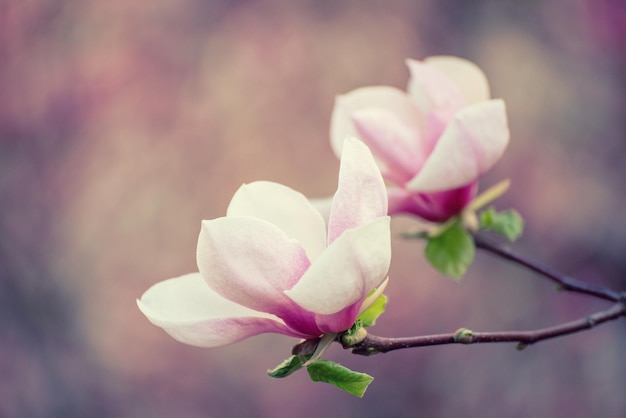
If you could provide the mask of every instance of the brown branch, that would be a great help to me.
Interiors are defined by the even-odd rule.
[[[474,236],[476,247],[513,262],[538,273],[556,283],[563,290],[575,292],[592,296],[602,299],[616,302],[619,301],[626,301],[626,292],[620,293],[605,287],[590,284],[567,276],[549,268],[524,258],[509,251],[490,243],[481,237]]]
[[[513,342],[517,343],[520,349],[537,342],[587,330],[606,322],[614,320],[622,316],[626,316],[626,303],[620,301],[607,310],[599,312],[577,320],[551,327],[529,331],[491,332],[473,332],[467,329],[460,329],[454,333],[412,337],[396,338],[388,338],[368,335],[360,342],[350,346],[343,347],[351,349],[354,354],[369,356],[375,354],[408,348],[449,344],[467,344]]]

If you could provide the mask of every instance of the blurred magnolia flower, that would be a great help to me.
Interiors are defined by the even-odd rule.
[[[391,258],[390,239],[390,221],[387,212],[387,195],[382,177],[367,146],[355,138],[347,138],[343,147],[337,192],[333,198],[328,227],[320,214],[303,195],[285,186],[270,182],[256,182],[244,185],[233,196],[225,217],[203,221],[197,249],[198,272],[160,282],[148,289],[137,302],[140,309],[150,321],[183,343],[206,347],[222,346],[260,333],[277,333],[308,339],[349,329],[359,314],[369,306],[384,288]]]
[[[388,186],[389,214],[410,213],[429,221],[442,222],[459,213],[476,195],[478,178],[492,167],[501,157],[509,141],[509,135],[504,102],[500,100],[490,100],[489,87],[484,73],[474,64],[461,58],[446,56],[435,56],[422,61],[407,60],[411,76],[407,92],[385,86],[363,87],[337,97],[331,120],[331,143],[336,154],[340,155],[344,138],[349,135],[357,136],[369,146],[386,180],[393,184]]]

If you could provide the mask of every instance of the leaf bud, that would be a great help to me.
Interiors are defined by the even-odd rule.
[[[344,348],[353,346],[363,341],[366,337],[368,333],[365,328],[358,328],[355,332],[351,333],[346,333],[341,336],[341,342]]]
[[[471,344],[473,341],[473,331],[470,330],[465,328],[461,328],[454,332],[454,340],[456,343],[467,344]]]

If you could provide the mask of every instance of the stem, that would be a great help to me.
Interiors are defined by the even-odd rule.
[[[567,276],[549,268],[538,264],[488,242],[482,238],[474,235],[474,239],[476,247],[513,262],[540,274],[558,284],[562,290],[570,291],[590,295],[602,299],[616,302],[621,301],[626,301],[626,292],[620,293],[610,289],[603,287],[586,283],[576,279]]]
[[[537,342],[570,334],[593,328],[597,325],[613,320],[626,315],[626,303],[620,301],[607,310],[596,313],[580,319],[555,326],[531,331],[487,332],[475,332],[465,329],[460,329],[454,333],[400,338],[387,338],[370,335],[366,336],[364,340],[352,346],[344,346],[344,348],[350,348],[354,354],[369,356],[374,354],[381,353],[407,348],[449,344],[501,343],[502,342],[517,342],[519,350]]]

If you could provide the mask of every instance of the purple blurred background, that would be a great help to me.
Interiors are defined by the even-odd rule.
[[[327,357],[376,377],[363,400],[326,385],[310,382],[304,372],[283,380],[272,380],[264,372],[286,358],[295,340],[280,336],[260,336],[223,349],[200,349],[179,344],[142,317],[134,302],[154,282],[195,270],[195,246],[201,220],[223,215],[231,195],[241,183],[262,179],[281,182],[317,198],[335,191],[338,162],[330,150],[328,131],[334,96],[364,85],[385,84],[405,88],[409,76],[403,59],[446,53],[472,59],[486,71],[494,96],[506,99],[513,140],[501,163],[481,182],[483,188],[509,177],[514,185],[497,207],[516,207],[529,225],[514,250],[579,278],[622,290],[626,289],[625,148],[626,3],[618,0],[493,1],[269,1],[185,0],[121,1],[8,0],[0,4],[0,417],[437,417],[460,416],[501,417],[626,417],[626,325],[623,319],[584,333],[541,343],[518,353],[512,345],[445,346],[406,350],[365,359],[333,346]],[[423,262],[421,243],[395,239],[388,311],[371,332],[388,337],[453,331],[462,326],[483,331],[530,329],[572,320],[609,306],[601,301],[555,292],[547,281],[481,252],[461,285],[438,275]],[[416,225],[411,219],[394,220],[394,234]]]

